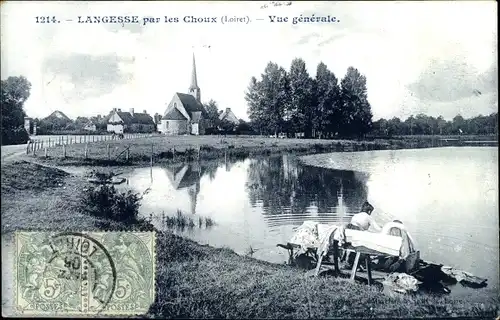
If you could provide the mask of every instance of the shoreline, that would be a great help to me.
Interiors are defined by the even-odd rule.
[[[132,167],[156,164],[168,164],[195,161],[223,159],[232,160],[242,159],[252,156],[262,156],[277,155],[290,152],[299,156],[337,152],[346,152],[388,150],[415,149],[460,146],[472,146],[476,147],[489,146],[493,141],[478,141],[468,144],[460,140],[444,140],[413,138],[361,140],[328,140],[306,139],[281,139],[246,137],[232,137],[222,138],[215,136],[190,136],[170,138],[163,137],[139,138],[129,140],[96,142],[89,144],[75,144],[64,146],[54,146],[28,154],[24,153],[20,158],[29,159],[35,159],[42,163],[60,166]],[[494,142],[497,147],[498,142]]]
[[[171,317],[280,317],[308,318],[329,317],[357,317],[371,315],[376,317],[463,316],[493,317],[498,315],[499,296],[483,300],[458,299],[453,297],[422,294],[415,296],[406,296],[395,299],[383,296],[377,287],[369,287],[360,283],[351,284],[344,279],[331,277],[309,278],[304,277],[304,271],[287,266],[275,264],[236,254],[233,250],[202,245],[183,237],[177,236],[167,231],[158,232],[156,286],[158,290],[155,302],[150,309],[148,316]],[[74,211],[75,196],[90,184],[81,177],[64,172],[57,168],[40,166],[27,162],[15,162],[2,167],[2,236],[6,236],[19,229],[30,230],[42,226],[48,230],[66,231],[97,230],[133,230],[150,228],[147,222],[130,225],[107,219],[101,219]],[[125,167],[140,166],[139,162]],[[114,166],[109,168],[124,168],[124,166]],[[20,167],[24,174],[18,174]],[[340,296],[337,290],[344,290]]]

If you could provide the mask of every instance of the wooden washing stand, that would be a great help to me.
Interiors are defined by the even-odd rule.
[[[371,263],[372,263],[371,256],[387,256],[388,254],[371,249],[362,246],[354,247],[348,243],[341,248],[356,254],[353,266],[350,272],[350,281],[354,282],[359,265],[361,256],[361,254],[365,254],[365,262],[368,284],[369,285],[373,284],[373,277]],[[312,258],[316,261],[316,266],[314,270],[314,275],[318,276],[322,267],[326,266],[328,268],[332,265],[336,275],[341,274],[339,266],[339,246],[338,241],[334,240],[332,245],[326,255],[318,258],[317,248],[309,248],[304,254]],[[293,261],[293,255],[294,249],[301,249],[300,245],[289,243],[285,245],[280,244],[277,246],[287,249],[289,253],[289,261]],[[333,261],[323,258],[333,256]],[[378,277],[379,273],[382,277],[383,272],[376,272]]]

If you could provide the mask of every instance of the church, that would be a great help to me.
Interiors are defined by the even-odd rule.
[[[207,113],[201,101],[201,93],[197,81],[195,57],[193,53],[193,61],[191,79],[191,83],[187,93],[180,93],[176,92],[172,98],[165,111],[157,128],[159,133],[160,132],[167,135],[182,135],[186,134],[201,135],[205,133],[207,122]]]

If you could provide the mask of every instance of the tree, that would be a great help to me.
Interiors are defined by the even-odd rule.
[[[285,122],[285,110],[287,110],[289,102],[289,82],[287,73],[283,68],[272,62],[269,62],[260,81],[253,77],[247,90],[245,97],[249,107],[248,109],[249,117],[261,133],[276,133],[283,129]]]
[[[338,83],[338,81],[333,72],[330,71],[324,63],[320,62],[317,67],[316,78],[314,84],[314,94],[316,101],[316,106],[313,121],[313,127],[314,131],[318,132],[320,137],[326,133],[332,135],[339,131],[338,120],[340,117],[340,107],[339,103],[340,95],[340,89]]]
[[[209,127],[216,128],[220,125],[219,117],[220,113],[218,109],[217,103],[214,100],[210,100],[208,103],[204,104],[205,108],[207,112],[207,119],[209,123]]]
[[[354,135],[361,136],[367,133],[371,130],[373,116],[371,111],[371,107],[368,101],[366,83],[366,77],[353,67],[349,67],[345,76],[341,82],[341,103],[342,107],[341,114],[340,133],[345,136],[352,136]]]
[[[285,110],[286,120],[290,121],[290,128],[292,132],[304,132],[307,137],[310,137],[312,132],[312,125],[314,113],[313,102],[313,81],[308,74],[304,60],[297,58],[292,61],[289,74],[288,73],[289,83],[289,97],[290,101]]]
[[[458,115],[454,117],[452,121],[452,129],[454,134],[458,134],[459,133],[464,132],[465,126],[465,122],[464,118],[460,115]]]
[[[249,117],[253,124],[256,129],[262,134],[265,129],[265,124],[266,120],[265,113],[265,107],[263,104],[264,100],[262,96],[261,83],[257,81],[256,77],[252,77],[249,86],[245,95],[245,99],[248,105],[248,113]]]
[[[5,80],[1,80],[1,96],[2,114],[1,118],[2,128],[2,145],[25,143],[30,139],[28,133],[24,128],[24,119],[26,115],[23,109],[24,103],[30,97],[31,84],[23,75],[18,77],[10,77]]]

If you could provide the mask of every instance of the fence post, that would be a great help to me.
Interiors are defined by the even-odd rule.
[[[85,143],[84,154],[84,159],[87,159],[88,157],[88,143]]]
[[[82,136],[80,136],[79,139],[79,143],[83,142],[82,141]]]
[[[50,141],[51,143],[50,137],[48,140],[48,147],[50,147],[51,146]]]
[[[31,141],[27,141],[26,154],[28,155],[29,154]]]
[[[92,138],[92,142],[95,142],[95,136],[93,134]]]
[[[198,162],[200,159],[200,154],[201,148],[202,147],[198,146]]]
[[[47,148],[46,146],[44,151],[45,151],[44,157],[47,158],[48,154]]]
[[[33,152],[33,156],[37,155],[36,154],[36,141],[34,141],[32,152]]]
[[[63,158],[66,158],[66,144],[63,144]]]
[[[84,143],[88,142],[86,141],[87,139],[86,140],[86,135],[84,135]]]
[[[107,155],[109,161],[110,159],[110,146],[111,145],[107,144]]]
[[[151,158],[150,162],[151,164],[151,168],[153,165],[153,158],[154,146],[152,143],[151,148]]]

